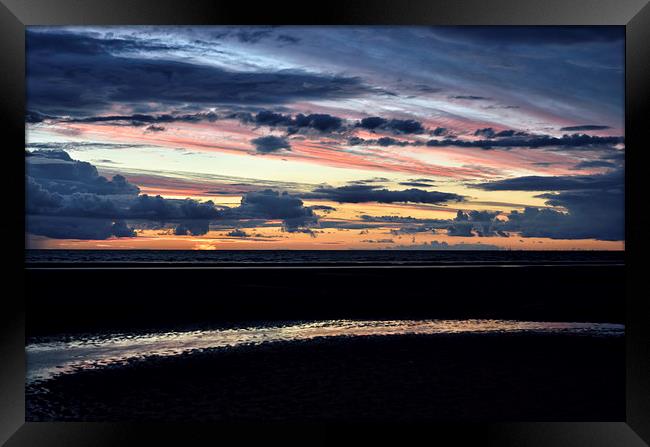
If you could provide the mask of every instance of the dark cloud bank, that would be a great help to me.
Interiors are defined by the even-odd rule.
[[[233,72],[210,66],[160,59],[139,59],[118,56],[126,50],[146,52],[151,44],[117,39],[103,39],[66,33],[43,33],[29,30],[26,35],[27,61],[27,99],[30,109],[45,115],[66,115],[78,118],[95,115],[98,110],[108,110],[115,104],[142,104],[150,102],[172,105],[194,104],[201,105],[228,104],[279,104],[304,99],[341,98],[362,95],[370,90],[356,77],[318,75],[295,70],[280,70],[272,72]],[[37,120],[42,118],[31,112],[30,117]]]
[[[546,205],[565,208],[566,212],[561,212],[554,209],[544,208],[540,209],[531,207],[526,208],[523,213],[511,212],[508,222],[497,225],[500,230],[520,232],[523,237],[545,237],[561,239],[574,239],[593,238],[603,240],[624,240],[624,205],[625,201],[624,184],[624,173],[620,168],[605,174],[595,175],[538,177],[533,176],[502,180],[476,185],[477,188],[493,191],[501,190],[524,191],[556,191],[537,195],[546,200]]]
[[[463,197],[456,194],[432,191],[427,191],[414,188],[398,191],[394,190],[382,189],[373,185],[350,185],[335,188],[333,187],[323,187],[315,189],[310,197],[315,198],[320,198],[335,201],[341,203],[355,203],[372,202],[387,203],[406,202],[417,203],[440,204],[452,201],[462,201]]]
[[[305,206],[303,199],[322,199],[343,203],[377,202],[382,203],[420,203],[441,205],[465,200],[461,195],[417,189],[389,190],[373,184],[356,184],[339,187],[322,186],[299,196],[268,189],[244,194],[240,205],[232,208],[218,207],[211,201],[201,202],[189,199],[175,200],[140,193],[139,188],[119,174],[110,179],[100,176],[92,164],[72,159],[66,152],[58,150],[42,151],[26,152],[27,171],[26,198],[27,232],[52,238],[73,239],[106,239],[112,237],[136,237],[135,226],[149,228],[164,224],[172,225],[176,235],[200,235],[209,232],[211,222],[233,225],[232,237],[247,237],[246,233],[238,228],[250,221],[258,225],[280,220],[284,231],[308,233],[315,237],[313,229],[321,224],[315,211],[330,212],[332,207]],[[513,212],[506,215],[507,220],[498,218],[499,212],[477,211],[459,212],[453,220],[427,220],[389,216],[378,218],[366,217],[361,225],[351,224],[340,228],[367,228],[372,222],[405,225],[392,233],[396,235],[444,229],[451,236],[477,237],[488,236],[508,236],[513,233],[526,237],[545,237],[563,239],[579,239],[624,240],[624,183],[622,170],[618,169],[605,174],[549,177],[530,176],[478,184],[473,187],[491,191],[504,190],[537,191],[551,208],[528,207],[522,212]]]
[[[550,135],[536,134],[511,129],[497,130],[491,127],[476,129],[473,134],[481,139],[460,139],[451,134],[448,129],[441,127],[426,129],[420,121],[410,120],[390,119],[374,116],[350,123],[339,117],[327,114],[285,114],[263,109],[256,113],[242,112],[217,113],[212,111],[187,114],[144,114],[91,116],[70,118],[47,115],[34,111],[28,111],[25,118],[27,123],[38,123],[48,120],[55,122],[86,123],[106,123],[139,127],[146,126],[144,132],[164,132],[166,128],[161,123],[186,122],[190,123],[234,119],[246,125],[259,126],[282,129],[286,132],[285,136],[267,135],[251,140],[252,146],[261,154],[291,149],[288,137],[298,133],[327,134],[333,136],[348,135],[347,144],[353,146],[405,147],[412,146],[478,148],[486,150],[499,149],[507,150],[518,147],[535,149],[590,150],[613,151],[615,146],[624,144],[625,139],[621,136],[602,136],[579,133],[564,134],[560,137]],[[397,137],[385,136],[372,139],[366,139],[356,136],[350,136],[354,130],[360,128],[376,132],[390,133]],[[608,129],[608,126],[596,125],[562,127],[561,131],[579,132]],[[444,137],[420,141],[400,139],[413,135],[427,134],[436,137]]]
[[[383,130],[398,134],[419,134],[424,132],[425,130],[421,123],[418,121],[410,119],[405,120],[397,119],[387,119],[380,117],[367,117],[369,118],[364,118],[356,125],[359,127],[370,130]]]
[[[251,144],[255,147],[256,151],[260,153],[269,153],[276,152],[282,150],[292,150],[289,142],[286,138],[282,137],[272,136],[266,136],[257,138],[251,140]]]
[[[289,134],[293,134],[304,129],[312,129],[321,132],[335,132],[341,130],[344,126],[344,119],[328,114],[311,114],[307,115],[301,114],[292,115],[279,113],[267,110],[261,110],[255,114],[244,112],[236,113],[225,116],[228,118],[235,118],[246,124],[251,124],[259,126],[280,127],[286,127]]]
[[[73,160],[65,151],[35,151],[27,154],[26,202],[27,228],[28,233],[55,238],[84,239],[106,239],[113,236],[122,237],[135,237],[137,233],[124,222],[145,222],[175,225],[174,234],[179,235],[200,235],[208,232],[210,223],[214,221],[281,220],[286,232],[308,231],[307,227],[317,223],[318,217],[311,208],[305,206],[300,198],[284,193],[268,190],[244,194],[240,206],[231,208],[217,207],[212,201],[200,202],[191,199],[175,200],[139,193],[139,189],[118,174],[109,180],[99,175],[95,167],[89,163]]]
[[[556,137],[549,135],[534,135],[523,132],[511,130],[496,131],[491,128],[475,130],[475,136],[485,137],[483,139],[471,140],[454,138],[432,139],[425,142],[400,140],[390,137],[383,137],[375,139],[365,139],[357,137],[348,138],[348,144],[352,146],[368,145],[387,146],[417,146],[440,147],[460,147],[486,149],[508,149],[520,147],[531,148],[560,148],[568,150],[576,150],[600,148],[605,148],[609,149],[613,146],[624,143],[624,138],[620,136],[595,136],[584,134],[566,134],[561,137]]]

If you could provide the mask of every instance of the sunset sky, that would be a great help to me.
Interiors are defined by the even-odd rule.
[[[624,249],[624,27],[159,27],[131,27],[29,27],[27,32],[26,201],[28,248],[201,249]]]

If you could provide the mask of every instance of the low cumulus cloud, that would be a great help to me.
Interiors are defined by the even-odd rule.
[[[134,199],[128,210],[128,216],[132,218],[136,218],[161,221],[167,221],[181,219],[186,219],[195,220],[199,219],[208,220],[218,217],[219,211],[211,200],[204,202],[199,202],[192,199],[174,200],[166,199],[159,195],[153,196],[143,194]]]
[[[154,125],[150,125],[146,127],[145,132],[153,133],[162,132],[163,132],[167,129],[163,126]]]
[[[496,132],[490,128],[476,130],[475,135],[486,137],[486,139],[476,140],[445,139],[441,140],[429,140],[426,145],[432,147],[444,147],[451,146],[488,149],[521,147],[532,148],[545,148],[558,147],[567,149],[609,147],[624,143],[624,137],[620,136],[592,136],[585,134],[566,134],[561,137],[555,137],[548,135],[533,136],[525,134],[518,134],[515,132],[509,137],[510,131],[506,131]]]
[[[191,199],[175,200],[140,193],[139,188],[120,175],[116,175],[111,180],[99,175],[92,164],[72,159],[67,152],[56,150],[40,150],[29,153],[26,159],[26,196],[27,232],[54,238],[89,239],[105,239],[111,237],[136,237],[135,231],[127,225],[126,220],[141,220],[163,222],[179,222],[175,234],[206,234],[209,220],[219,217],[219,211],[212,201],[200,202]]]
[[[239,229],[235,229],[225,234],[228,236],[233,237],[243,238],[250,237],[248,236],[250,235],[243,230]]]
[[[40,235],[58,239],[72,239],[101,240],[113,237],[136,237],[135,231],[131,229],[122,221],[115,221],[108,219],[81,217],[55,216],[29,215],[26,221],[26,228],[27,232],[35,235]]]
[[[385,147],[392,146],[402,147],[410,146],[447,147],[477,148],[486,150],[495,149],[502,149],[506,150],[519,147],[528,148],[559,148],[563,150],[581,150],[604,149],[612,151],[612,147],[624,143],[624,136],[593,136],[585,134],[566,134],[561,137],[556,137],[549,135],[532,135],[522,131],[508,130],[497,131],[492,128],[483,128],[475,130],[474,135],[483,138],[472,140],[447,137],[442,139],[433,139],[426,141],[420,141],[405,140],[389,137],[384,137],[373,139],[366,139],[355,136],[348,138],[347,144],[351,146],[381,146]]]
[[[430,224],[441,223],[445,223],[449,220],[437,219],[426,219],[418,218],[410,216],[399,216],[391,215],[377,216],[365,215],[366,214],[359,216],[363,221],[368,222],[378,222],[383,223],[387,222],[394,223],[413,223],[422,224],[426,223]]]
[[[474,133],[475,136],[480,136],[488,138],[496,138],[511,137],[515,136],[520,137],[530,136],[530,134],[526,132],[509,129],[498,131],[490,127],[487,128],[477,129]]]
[[[473,185],[473,187],[489,191],[547,191],[588,190],[615,188],[620,188],[622,185],[623,174],[620,170],[609,173],[600,175],[547,176],[526,176],[494,181]]]
[[[397,119],[388,119],[374,116],[376,117],[369,117],[361,119],[357,124],[358,127],[370,130],[382,130],[391,132],[397,134],[419,134],[424,132],[424,128],[421,122],[410,119],[405,120]]]
[[[417,203],[440,204],[453,201],[456,202],[464,200],[462,196],[456,194],[450,193],[423,190],[414,188],[403,190],[390,190],[372,185],[350,185],[339,187],[323,187],[315,189],[310,197],[326,199],[341,203],[355,203],[372,202],[387,203],[406,202]]]
[[[348,123],[345,119],[329,114],[300,114],[292,115],[266,110],[262,110],[254,114],[249,112],[234,112],[227,117],[240,120],[243,124],[251,124],[256,126],[284,127],[289,135],[308,130],[312,130],[321,133],[336,133],[353,131],[356,127],[374,131],[382,131],[398,135],[415,134],[421,134],[426,130],[420,121],[409,119],[399,119],[379,117],[370,117],[362,119],[355,123]],[[397,139],[382,140],[380,144],[385,145],[399,144]],[[445,134],[446,132],[435,134],[440,135]]]
[[[246,193],[242,197],[240,205],[220,212],[220,217],[228,219],[251,219],[282,220],[284,229],[289,232],[307,228],[318,223],[318,217],[310,207],[306,207],[301,199],[286,192],[280,192],[268,189],[262,191]]]
[[[52,151],[33,151],[26,159],[26,175],[34,179],[38,179],[38,183],[46,190],[62,194],[85,193],[91,193],[101,195],[137,194],[140,190],[137,186],[130,183],[121,175],[114,176],[111,180],[99,175],[96,167],[89,163],[75,160],[70,157],[67,152],[59,150]]]
[[[262,110],[255,114],[247,113],[236,113],[229,116],[238,119],[244,123],[261,126],[278,127],[282,127],[286,128],[288,133],[292,134],[304,129],[312,129],[322,133],[329,132],[336,132],[344,128],[344,121],[342,118],[328,114],[311,114],[307,115],[301,114],[292,115],[279,113],[267,110]]]
[[[174,233],[176,235],[188,235],[197,236],[206,234],[209,230],[209,220],[188,220],[181,223],[175,228]]]
[[[592,238],[602,240],[624,240],[624,176],[622,170],[616,170],[605,174],[593,175],[540,177],[536,176],[523,177],[486,183],[474,186],[483,189],[493,191],[501,190],[526,191],[550,191],[536,196],[547,200],[545,204],[553,208],[543,208],[527,207],[522,213],[514,211],[507,215],[509,221],[498,224],[499,230],[519,232],[523,237],[546,237],[558,239],[583,239]]]
[[[26,180],[26,210],[29,233],[56,238],[89,239],[105,239],[111,237],[136,237],[135,231],[127,225],[126,220],[143,228],[157,227],[172,223],[174,235],[205,235],[210,229],[211,223],[216,223],[258,226],[265,226],[269,220],[281,220],[283,230],[289,232],[300,232],[316,235],[308,228],[318,224],[319,217],[314,211],[331,212],[334,208],[323,205],[306,207],[301,199],[286,192],[280,192],[269,189],[260,191],[244,193],[240,205],[236,207],[218,207],[210,200],[202,202],[191,199],[167,199],[159,195],[139,194],[139,189],[121,176],[115,176],[112,181],[98,175],[95,167],[88,163],[74,160],[64,151],[35,151],[26,157],[28,176]]]
[[[487,250],[491,251],[498,250],[503,250],[503,248],[492,244],[474,243],[466,243],[462,242],[457,244],[450,244],[444,241],[438,241],[434,240],[429,242],[425,242],[421,244],[401,245],[390,247],[390,249],[428,250],[452,250],[475,251],[480,251]]]
[[[364,215],[360,216],[363,221],[367,222],[378,223],[384,225],[403,224],[396,228],[390,230],[390,233],[397,236],[410,235],[419,233],[434,232],[441,230],[446,230],[447,235],[451,236],[466,237],[483,237],[492,236],[509,237],[508,232],[504,230],[501,220],[496,217],[502,213],[498,211],[472,210],[468,211],[458,210],[455,218],[451,219],[427,219],[399,216],[372,216]]]
[[[572,192],[549,196],[548,204],[565,207],[568,211],[565,213],[551,209],[528,207],[521,213],[514,211],[508,215],[508,221],[502,225],[505,230],[519,232],[522,237],[546,237],[556,239],[587,239],[610,240],[615,241],[624,239],[624,209],[623,194],[617,193]]]
[[[397,229],[390,229],[390,233],[397,236],[414,234],[428,232],[432,231],[433,227],[426,225],[421,225],[417,226],[407,226],[401,227]]]
[[[604,174],[548,177],[532,176],[509,179],[474,185],[474,187],[490,191],[540,191],[538,198],[545,199],[545,207],[527,207],[522,211],[513,211],[509,213],[481,210],[458,211],[456,217],[448,220],[436,219],[431,220],[399,216],[359,216],[363,221],[373,224],[402,224],[398,227],[390,230],[391,235],[405,235],[423,232],[446,230],[447,235],[454,237],[508,237],[515,234],[525,237],[543,237],[555,239],[594,239],[611,241],[624,240],[624,177],[621,169]],[[351,200],[360,200],[353,196]],[[335,196],[329,199],[336,200]]]
[[[330,213],[331,212],[336,211],[336,208],[334,207],[329,206],[325,205],[313,205],[309,208],[313,209],[311,210],[320,211],[326,214]]]
[[[291,147],[289,142],[286,138],[274,136],[270,135],[270,136],[261,137],[257,138],[251,140],[251,144],[255,147],[255,150],[259,153],[267,154],[283,150],[291,151]]]
[[[37,213],[49,210],[57,209],[62,206],[63,196],[56,192],[52,192],[44,188],[31,177],[27,177],[26,184],[26,213]]]
[[[449,236],[469,237],[508,236],[513,233],[526,237],[546,237],[560,239],[577,239],[624,240],[624,178],[622,169],[614,169],[604,174],[561,176],[529,176],[495,181],[469,186],[489,191],[540,191],[538,197],[545,200],[547,208],[526,207],[523,211],[504,214],[494,211],[459,211],[454,219],[424,219],[405,216],[360,216],[361,222],[321,222],[316,210],[324,214],[334,210],[328,205],[305,206],[303,199],[320,199],[343,203],[416,203],[439,204],[461,201],[465,198],[456,194],[418,189],[391,190],[375,184],[377,180],[338,187],[322,186],[299,196],[270,189],[243,193],[240,205],[233,207],[218,207],[212,201],[200,202],[190,199],[171,199],[139,193],[139,189],[122,176],[115,176],[110,180],[97,174],[95,167],[88,163],[72,159],[65,151],[32,151],[27,157],[26,199],[27,231],[32,234],[55,238],[78,239],[104,239],[114,237],[136,237],[134,225],[141,228],[159,227],[171,224],[175,235],[203,235],[209,231],[211,225],[236,227],[229,236],[244,237],[239,227],[255,227],[281,224],[283,231],[317,236],[314,227],[329,228],[361,229],[390,224],[392,234],[399,235],[445,230]]]
[[[139,188],[131,184],[122,176],[114,176],[112,180],[99,176],[95,167],[89,163],[74,160],[64,151],[33,151],[26,159],[26,225],[28,233],[56,238],[89,239],[105,239],[111,237],[134,237],[136,233],[122,221],[124,206],[139,193]]]
[[[456,236],[469,237],[476,236],[480,237],[491,236],[499,236],[506,237],[509,235],[499,228],[500,222],[497,217],[501,212],[483,211],[474,210],[467,212],[459,210],[456,217],[452,221],[451,225],[447,228],[449,236]]]

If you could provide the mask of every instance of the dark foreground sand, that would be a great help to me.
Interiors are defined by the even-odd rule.
[[[149,359],[121,366],[64,376],[27,388],[27,421],[116,421],[171,420],[244,422],[251,421],[311,422],[316,421],[405,421],[432,420],[537,421],[623,421],[625,416],[625,394],[624,337],[600,338],[572,335],[448,335],[444,336],[398,336],[348,339],[326,339],[201,352],[175,357]]]

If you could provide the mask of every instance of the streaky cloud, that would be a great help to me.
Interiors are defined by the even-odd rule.
[[[457,194],[433,191],[427,191],[414,188],[403,190],[396,190],[380,189],[376,186],[370,185],[350,185],[339,187],[323,187],[315,189],[311,195],[314,198],[322,198],[341,203],[362,203],[367,202],[390,203],[404,202],[417,203],[440,204],[453,201],[456,202],[463,201],[464,197]]]

